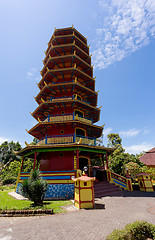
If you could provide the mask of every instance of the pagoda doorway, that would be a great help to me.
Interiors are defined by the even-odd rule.
[[[86,165],[89,169],[89,165],[88,158],[84,157],[79,157],[79,168],[83,173],[83,169]],[[89,171],[88,170],[88,172],[89,172]]]

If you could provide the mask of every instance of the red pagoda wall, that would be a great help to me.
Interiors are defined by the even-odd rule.
[[[41,160],[40,161],[40,171],[58,171],[73,170],[74,168],[74,152],[72,151],[68,152],[50,152],[43,155]]]

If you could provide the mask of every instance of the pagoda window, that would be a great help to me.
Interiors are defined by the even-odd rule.
[[[78,115],[78,117],[82,117],[83,119],[84,115],[83,112],[78,110],[75,110],[75,115]]]
[[[86,136],[86,131],[84,129],[80,128],[76,128],[76,135],[79,136]]]

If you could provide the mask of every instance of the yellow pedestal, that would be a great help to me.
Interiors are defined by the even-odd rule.
[[[82,176],[78,178],[75,178],[71,179],[75,182],[74,187],[75,187],[74,194],[74,205],[77,209],[86,208],[94,208],[94,186],[93,181],[96,179],[91,177],[86,176]]]
[[[141,173],[142,174],[138,174],[137,176],[140,189],[140,191],[151,192],[155,191],[154,190],[152,182],[149,174]]]

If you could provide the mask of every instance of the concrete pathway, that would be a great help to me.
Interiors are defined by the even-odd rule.
[[[66,213],[48,216],[34,217],[5,218],[3,217],[0,218],[0,240],[44,240],[44,239],[49,240],[53,239],[58,240],[79,240],[83,239],[88,240],[97,240],[106,239],[106,235],[112,232],[116,228],[123,228],[126,224],[131,223],[137,220],[144,220],[149,222],[155,224],[155,193],[129,192],[123,192],[122,196],[110,197],[105,197],[101,199],[96,199],[96,208],[93,210],[89,210],[71,211],[71,207],[68,213]]]

